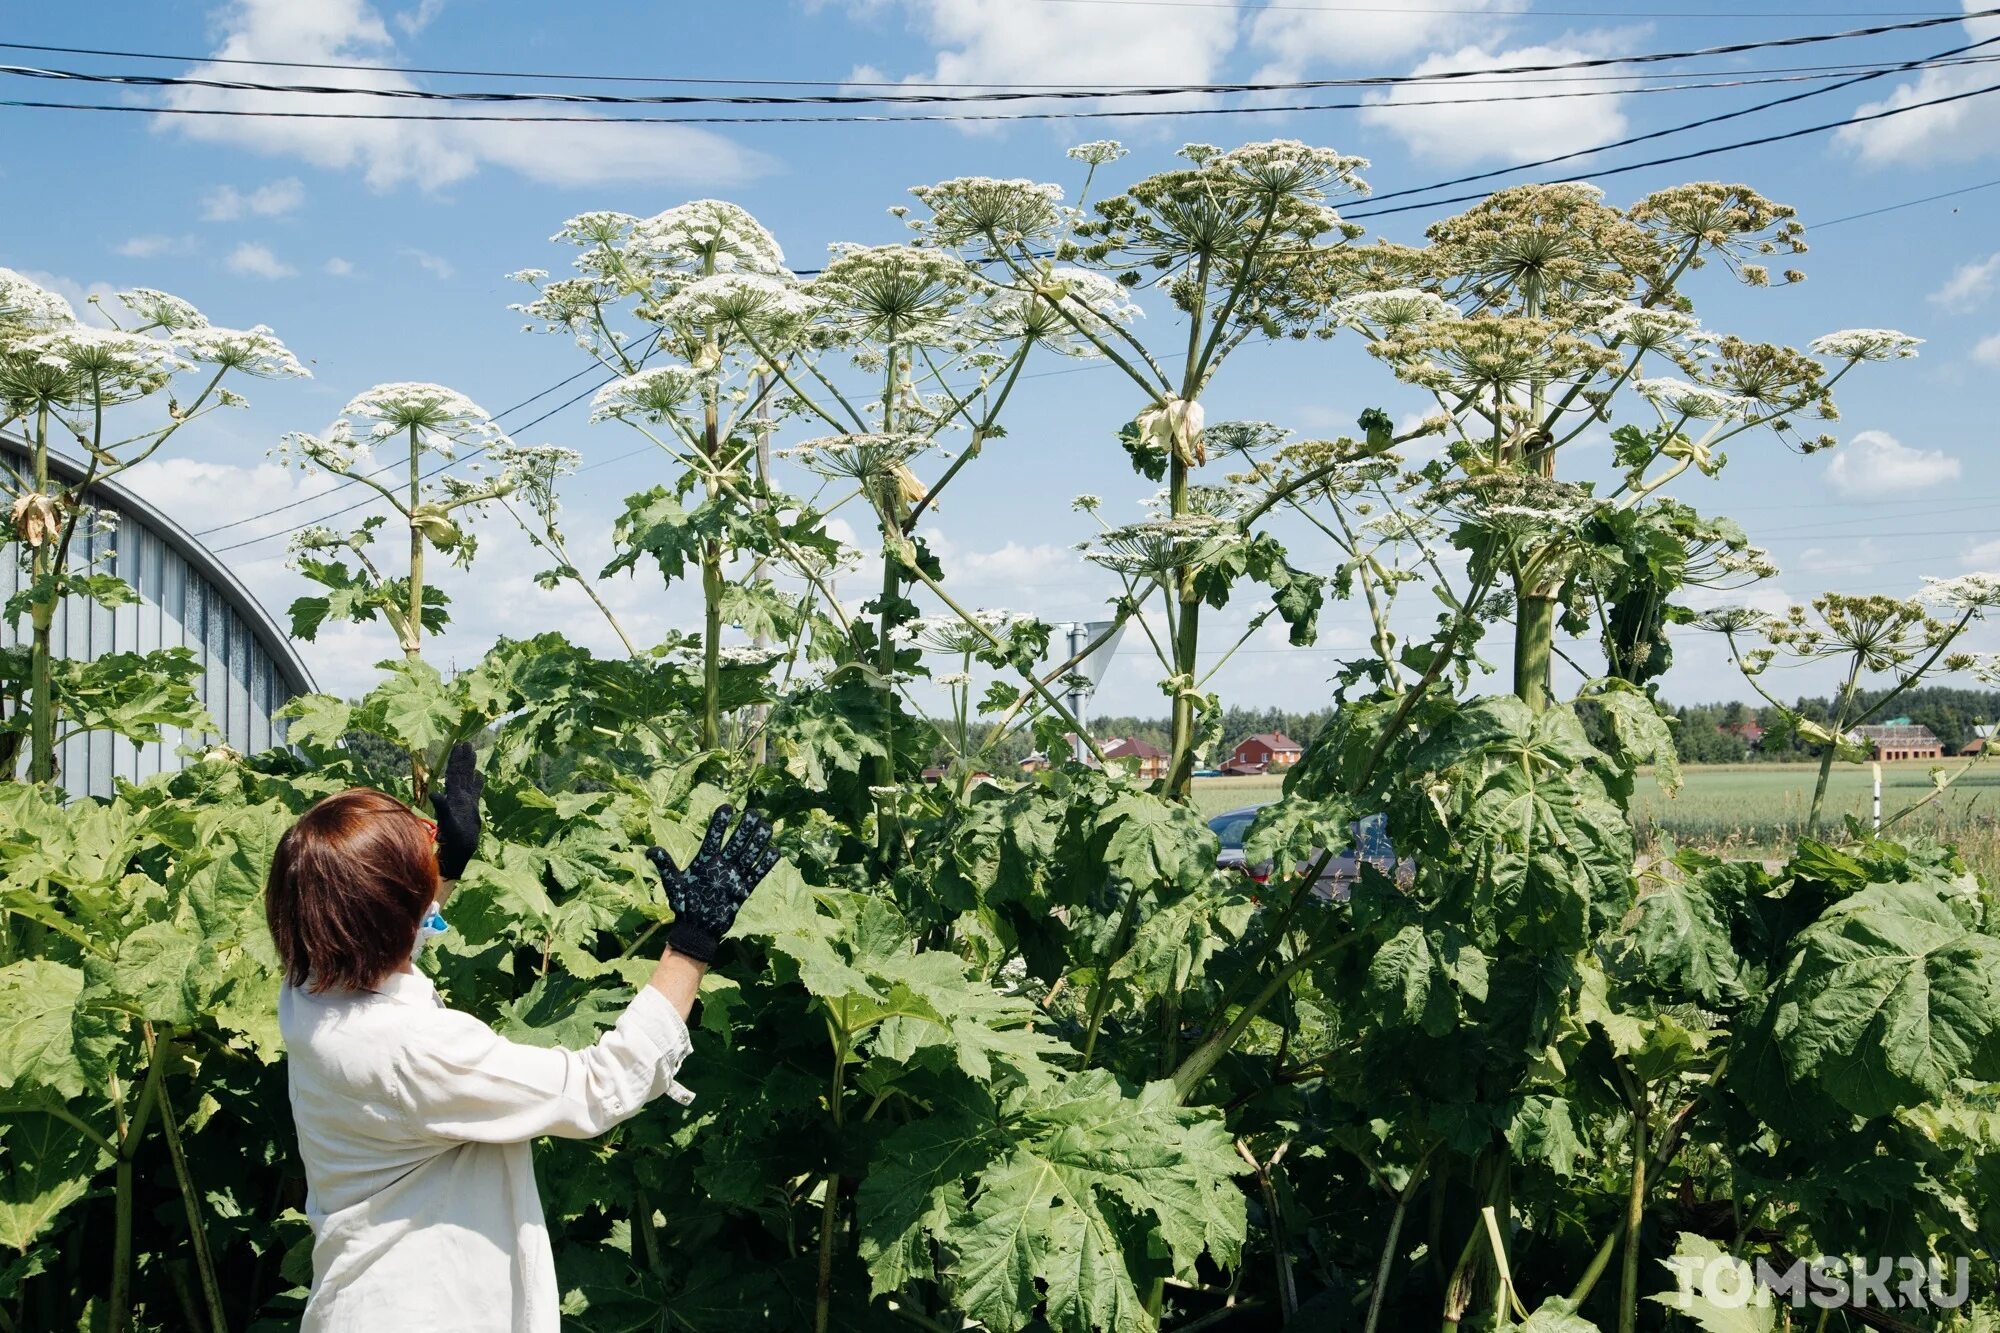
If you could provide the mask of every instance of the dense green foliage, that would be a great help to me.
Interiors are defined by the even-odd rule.
[[[703,989],[686,1107],[655,1105],[600,1140],[537,1148],[567,1324],[582,1331],[919,1328],[1128,1333],[1200,1327],[1633,1329],[1725,1317],[1661,1305],[1673,1253],[1977,1256],[1989,1294],[2000,1033],[2000,903],[1951,851],[1829,830],[1771,866],[1689,853],[1639,871],[1632,810],[1637,782],[1677,783],[1674,731],[1651,696],[1692,585],[1733,586],[1764,566],[1739,529],[1658,494],[1739,434],[1832,416],[1831,384],[1863,362],[1908,355],[1913,340],[1874,329],[1831,335],[1806,353],[1699,330],[1682,279],[1706,264],[1761,287],[1759,256],[1802,249],[1790,212],[1739,186],[1687,185],[1617,209],[1575,185],[1513,189],[1431,229],[1426,247],[1363,246],[1329,201],[1360,190],[1360,160],[1284,142],[1183,150],[1184,163],[1081,207],[1036,184],[964,178],[917,190],[916,245],[847,248],[803,283],[747,213],[707,200],[647,219],[590,212],[563,227],[579,277],[529,272],[528,317],[616,372],[597,407],[661,448],[669,479],[627,501],[602,573],[577,568],[557,520],[564,452],[506,447],[478,407],[438,385],[378,385],[295,451],[351,481],[373,475],[363,435],[405,451],[409,486],[380,494],[395,516],[301,538],[300,634],[338,617],[387,624],[403,650],[361,700],[295,699],[285,749],[249,758],[212,751],[182,773],[65,806],[45,780],[1,790],[0,1313],[11,1328],[287,1328],[309,1281],[260,884],[276,837],[313,798],[361,782],[421,801],[434,765],[460,739],[484,749],[487,837],[449,906],[454,929],[426,960],[446,998],[521,1041],[580,1044],[616,1018],[671,916],[639,847],[686,855],[710,810],[756,792],[786,859],[749,901]],[[1031,354],[1103,356],[1144,396],[1104,437],[1162,490],[1145,520],[1101,526],[1087,557],[1117,576],[1116,621],[1140,620],[1171,708],[1164,779],[1085,761],[979,784],[1007,743],[1065,756],[1064,674],[1032,617],[960,606],[918,523],[939,492],[1005,436],[1002,411]],[[1367,608],[1367,651],[1337,667],[1328,716],[1245,842],[1268,883],[1223,870],[1188,780],[1226,731],[1203,615],[1233,605],[1309,644],[1328,598]],[[629,575],[700,588],[703,626],[612,658],[541,633],[447,678],[422,653],[449,604],[423,577],[427,558],[474,559],[473,520],[504,506],[552,561],[546,584]],[[1250,338],[1350,335],[1439,410],[1403,434],[1372,408],[1349,439],[1300,441],[1267,422],[1205,422],[1200,396]],[[1906,694],[2000,589],[1956,586],[1950,625],[1913,603],[1865,604],[1889,634],[1855,663]],[[857,611],[832,595],[831,490],[880,541],[880,590]],[[1402,860],[1324,893],[1320,875],[1359,819],[1381,813]],[[1622,484],[1605,492],[1555,477],[1560,445],[1611,421]],[[1847,650],[1801,611],[1779,624],[1739,615],[1718,629],[1804,655]],[[425,484],[424,459],[477,438],[508,451],[498,478]],[[1279,507],[1310,520],[1340,552],[1330,569],[1299,568],[1265,521]],[[1604,659],[1576,698],[1550,694],[1557,629]],[[1474,693],[1484,637],[1515,626],[1512,692]],[[1153,284],[1175,325],[1159,349],[1138,337],[1129,292]],[[1435,601],[1435,629],[1412,634],[1390,605],[1417,584]],[[832,432],[771,455],[773,417]],[[788,493],[772,456],[833,485]],[[1086,189],[1119,149],[1082,145]],[[912,686],[926,680],[950,702],[932,717]],[[32,368],[33,337],[0,348]]]

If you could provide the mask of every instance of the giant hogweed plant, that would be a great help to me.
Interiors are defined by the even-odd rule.
[[[98,303],[101,324],[84,323],[66,300],[9,269],[0,269],[0,430],[21,434],[27,466],[0,469],[8,539],[21,566],[20,589],[3,611],[15,643],[0,658],[0,691],[8,710],[0,735],[0,769],[10,781],[24,772],[33,782],[55,779],[59,745],[68,738],[102,730],[139,742],[159,741],[165,727],[197,738],[211,727],[192,684],[200,669],[186,649],[109,653],[87,662],[57,659],[53,650],[56,618],[67,601],[110,610],[137,601],[136,591],[104,567],[103,553],[115,544],[108,514],[91,504],[91,488],[157,455],[185,426],[245,401],[224,379],[305,377],[309,373],[267,327],[238,330],[213,326],[193,305],[162,291],[140,288],[116,294],[121,315]],[[65,484],[50,469],[51,448],[71,450],[84,469],[81,479]]]
[[[415,796],[423,758],[475,735],[488,750],[490,839],[452,903],[453,937],[430,961],[446,994],[524,1040],[584,1042],[616,1015],[667,913],[635,846],[685,851],[709,809],[752,788],[783,817],[786,863],[747,905],[735,945],[705,986],[689,1109],[649,1111],[603,1141],[541,1148],[568,1324],[584,1329],[911,1328],[1524,1327],[1543,1333],[1663,1326],[1671,1252],[1964,1254],[1990,1226],[1996,931],[1990,896],[1951,855],[1863,837],[1803,844],[1779,870],[1694,855],[1636,870],[1628,805],[1643,764],[1671,776],[1672,738],[1638,683],[1657,676],[1685,586],[1739,581],[1761,567],[1742,532],[1658,495],[1669,476],[1711,469],[1726,433],[1828,411],[1824,386],[1888,335],[1848,335],[1821,363],[1605,307],[1682,310],[1695,259],[1778,243],[1775,205],[1713,215],[1685,264],[1643,244],[1641,211],[1504,197],[1438,230],[1472,247],[1418,282],[1415,253],[1357,245],[1324,204],[1358,166],[1340,155],[1283,144],[1208,151],[1085,212],[1044,186],[963,179],[919,191],[918,245],[846,251],[803,284],[726,205],[576,219],[582,279],[537,283],[529,311],[617,372],[597,411],[649,434],[681,474],[627,506],[613,572],[650,557],[669,581],[702,571],[704,628],[603,660],[551,634],[509,643],[450,679],[422,663],[420,569],[363,571],[325,612],[408,616],[417,647],[360,701],[298,700],[286,753],[205,764],[98,804],[59,807],[30,787],[0,826],[7,932],[0,991],[23,1021],[1,1041],[0,1311],[18,1327],[282,1324],[297,1308],[304,1252],[255,886],[269,842],[314,794],[362,780]],[[1121,579],[1114,614],[1153,631],[1188,753],[1200,737],[1199,612],[1248,577],[1302,634],[1327,591],[1371,611],[1370,652],[1339,670],[1340,711],[1248,840],[1270,884],[1224,875],[1179,773],[1154,787],[1078,762],[1010,783],[970,781],[987,738],[1023,724],[1055,755],[1065,726],[1034,622],[960,606],[915,521],[1000,433],[999,411],[1034,346],[1121,361],[1149,404],[1121,437],[1136,468],[1166,485],[1147,523],[1103,526],[1089,554]],[[1260,337],[1331,329],[1364,336],[1440,409],[1402,437],[1375,411],[1350,439],[1300,441],[1264,423],[1200,423],[1200,392],[1226,355]],[[1577,701],[1552,701],[1531,663],[1510,696],[1470,699],[1482,634],[1519,610],[1523,587],[1599,637],[1605,663]],[[1614,496],[1548,476],[1536,385],[1564,433],[1634,402],[1667,406],[1617,443],[1628,485]],[[883,591],[857,616],[832,594],[826,512],[865,505],[885,546]],[[1354,819],[1382,812],[1405,863],[1330,901],[1313,890]],[[544,454],[489,497],[528,512],[560,579],[582,582],[555,520],[560,455]],[[1181,376],[1132,327],[1149,274],[1192,326]],[[1335,541],[1335,569],[1298,570],[1261,524],[1282,510]],[[1641,393],[1619,347],[1677,337],[1685,385]],[[805,440],[773,458],[824,484],[811,499],[786,495],[758,455],[766,417]],[[435,549],[473,559],[458,520],[400,492],[402,520]],[[1535,315],[1505,307],[1495,254],[1544,257]],[[1421,582],[1441,599],[1435,633],[1406,639],[1396,595]],[[1790,408],[1684,413],[1724,380]],[[955,703],[940,729],[902,691],[936,666]],[[79,1238],[111,1235],[115,1276],[85,1270]],[[1437,435],[1445,457],[1410,468],[1396,446]],[[950,782],[918,780],[941,745],[959,757]],[[974,704],[974,667],[1014,677]],[[1683,199],[1742,200],[1742,191],[1690,186]]]

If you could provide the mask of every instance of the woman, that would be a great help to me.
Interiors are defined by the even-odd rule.
[[[414,961],[427,939],[446,928],[439,910],[478,847],[482,782],[468,744],[450,754],[444,788],[432,797],[435,824],[382,792],[358,787],[319,801],[281,839],[267,885],[267,919],[285,971],[278,1016],[288,1052],[290,1094],[308,1185],[306,1212],[314,1232],[313,1283],[302,1326],[306,1333],[510,1333],[559,1329],[558,1291],[529,1145],[542,1135],[582,1138],[601,1134],[664,1093],[685,1104],[693,1097],[673,1077],[691,1050],[686,1024],[702,976],[744,899],[777,860],[766,821],[749,811],[728,842],[729,806],[716,810],[698,854],[684,872],[659,847],[649,849],[675,913],[659,965],[612,1029],[586,1051],[509,1043],[476,1018],[446,1008]]]

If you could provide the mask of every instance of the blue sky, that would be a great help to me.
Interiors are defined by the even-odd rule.
[[[354,393],[383,380],[438,380],[497,412],[584,368],[573,347],[520,333],[507,272],[567,262],[547,239],[568,216],[593,207],[647,214],[705,195],[740,202],[775,232],[795,266],[814,267],[832,240],[892,241],[908,186],[965,173],[1076,182],[1066,146],[1110,136],[1130,145],[1118,182],[1167,166],[1180,142],[1294,137],[1365,156],[1381,193],[1646,132],[1820,85],[1805,83],[1640,95],[1624,80],[1615,95],[1452,107],[983,125],[471,126],[177,117],[7,109],[0,169],[17,204],[0,213],[0,260],[72,296],[144,284],[182,294],[223,325],[270,324],[314,370],[310,383],[245,385],[250,410],[212,418],[134,483],[198,531],[322,490],[264,459],[283,431],[321,428]],[[116,4],[29,10],[9,22],[8,40],[184,55],[687,78],[1097,85],[1305,79],[1543,63],[1832,31],[1949,9],[1753,0],[1727,18],[1711,0],[1445,0],[1411,5],[1315,0],[1268,6],[1122,0],[749,0],[729,6],[548,5],[476,0],[246,0],[221,6]],[[1737,515],[1784,569],[1756,598],[1772,605],[1827,589],[1913,591],[1922,575],[2000,568],[1992,385],[2000,366],[2000,188],[1982,189],[1813,230],[1819,224],[2000,178],[2000,95],[1603,182],[1616,203],[1686,179],[1740,180],[1799,208],[1809,228],[1804,285],[1750,292],[1709,276],[1694,288],[1708,328],[1799,344],[1834,328],[1898,327],[1928,339],[1920,360],[1862,368],[1843,385],[1839,450],[1803,458],[1762,437],[1739,443],[1723,476],[1676,492],[1707,511]],[[1114,432],[1141,405],[1119,373],[1050,359],[1032,367],[1002,440],[944,500],[936,541],[964,598],[1062,619],[1096,615],[1108,585],[1069,549],[1093,528],[1067,501],[1089,491],[1123,514],[1152,488],[1129,472]],[[1371,404],[1403,416],[1420,404],[1365,358],[1338,344],[1262,349],[1235,359],[1209,398],[1209,417],[1271,419],[1310,435],[1344,431]],[[534,589],[535,558],[496,515],[474,574],[446,576],[458,619],[440,657],[469,662],[493,636],[560,626],[603,649],[612,645],[579,597]],[[2000,82],[2000,71],[1970,66],[1895,77],[1571,164],[1576,174]],[[588,426],[580,403],[520,437],[577,447],[594,466],[570,483],[568,527],[588,559],[604,555],[610,514],[664,474],[617,423]],[[1287,651],[1279,633],[1260,634],[1214,681],[1231,702],[1315,706],[1336,658],[1360,650],[1361,612],[1331,606],[1320,650]],[[1674,77],[1913,59],[2000,33],[1989,18],[1903,34],[1648,68]],[[270,107],[269,94],[76,88],[10,77],[8,98]],[[305,650],[324,686],[352,690],[391,646],[382,631],[340,630]],[[1685,701],[1745,694],[1711,645],[1685,639],[1665,692]],[[225,553],[274,611],[303,591],[276,536]],[[643,576],[607,590],[640,635],[688,622],[689,600]],[[1105,680],[1101,709],[1162,712],[1149,661],[1130,643]],[[207,67],[222,76],[426,87],[545,87],[546,83]],[[6,59],[70,69],[187,74],[192,64],[15,52]],[[346,495],[212,535],[215,547],[262,537],[346,503]],[[1413,242],[1441,208],[1380,218],[1378,235]],[[505,420],[513,428],[590,382],[586,379]],[[1309,532],[1291,533],[1308,562],[1320,555]],[[1562,177],[1548,170],[1504,176],[1496,184]],[[1796,674],[1779,689],[1819,688],[1817,677]]]

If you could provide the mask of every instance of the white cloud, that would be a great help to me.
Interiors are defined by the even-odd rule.
[[[1944,451],[1907,446],[1885,431],[1863,430],[1835,451],[1826,469],[1827,482],[1838,493],[1855,496],[1869,496],[1920,491],[1960,477],[1961,461]]]
[[[2000,334],[1995,334],[1982,339],[1973,349],[1970,355],[1974,361],[1991,366],[2000,367]]]
[[[455,273],[455,268],[446,258],[412,247],[406,247],[399,252],[414,262],[421,268],[441,281],[449,280]]]
[[[1929,295],[1928,300],[1951,310],[1962,311],[1975,307],[1991,294],[2000,277],[2000,251],[1983,260],[1973,261],[1960,265],[1940,288]]]
[[[1835,547],[1810,547],[1803,550],[1794,558],[1786,562],[1787,572],[1818,575],[1847,575],[1870,572],[1879,567],[1887,557],[1881,545],[1873,539],[1865,537],[1857,541],[1845,541]]]
[[[1016,0],[899,0],[897,7],[908,12],[916,29],[935,49],[934,64],[912,80],[939,83],[1144,84],[1214,81],[1237,40],[1238,15],[1231,6],[1150,8],[1139,20],[1116,4],[1023,4]],[[890,7],[879,0],[861,0],[854,7],[866,12]],[[1147,99],[1148,109],[1158,109],[1161,99]],[[870,77],[862,69],[854,77]]]
[[[1992,155],[2000,144],[2000,106],[1990,97],[1970,97],[1873,121],[1845,125],[1836,138],[1869,165],[1970,160]],[[1924,70],[1915,81],[1897,86],[1886,98],[1857,107],[1856,118],[1982,89],[1992,84],[1986,66],[1955,66]],[[1964,30],[1973,42],[2000,36],[2000,20],[1988,18],[1964,22]],[[1974,9],[1973,0],[1964,0],[1967,11]]]
[[[1503,24],[1506,16],[1526,10],[1526,0],[1462,0],[1456,11],[1442,6],[1420,6],[1402,9],[1382,5],[1369,12],[1354,9],[1272,6],[1259,9],[1249,28],[1250,46],[1268,54],[1270,63],[1256,77],[1258,82],[1294,80],[1313,65],[1346,66],[1396,59],[1449,42],[1489,40]]]
[[[416,9],[398,14],[394,20],[398,29],[408,36],[418,35],[434,21],[444,8],[445,0],[422,0]]]
[[[277,217],[295,211],[304,202],[304,186],[297,177],[288,177],[267,184],[245,193],[230,185],[219,186],[203,198],[203,215],[206,220],[223,222],[240,220],[246,216]]]
[[[350,260],[336,256],[325,260],[324,271],[328,274],[335,277],[344,277],[351,276],[354,271],[354,266]]]
[[[184,254],[192,249],[192,238],[184,236],[177,237],[155,234],[130,237],[113,248],[117,255],[128,258],[148,259],[170,254]]]
[[[22,269],[22,276],[65,298],[83,323],[109,327],[111,321],[99,308],[99,303],[121,309],[114,301],[115,289],[110,283],[99,281],[83,283],[67,277],[39,270]]]
[[[205,142],[231,144],[273,156],[298,158],[323,168],[358,171],[372,188],[383,189],[414,183],[427,190],[449,186],[491,163],[541,182],[566,186],[615,181],[733,185],[767,170],[769,160],[714,133],[679,125],[499,125],[178,116],[161,118],[158,129]],[[233,0],[219,15],[224,37],[215,55],[232,59],[383,63],[395,56],[393,38],[378,12],[364,0]],[[242,92],[219,89],[176,88],[167,95],[173,107],[270,111],[326,110],[330,99],[310,94]],[[407,90],[418,85],[403,75],[360,69],[312,70],[316,84]],[[240,66],[199,65],[186,72],[195,77],[240,78]],[[366,105],[374,99],[342,98],[342,104]]]
[[[1961,563],[1965,569],[1991,570],[2000,567],[2000,538],[1976,544],[1966,549],[1962,554]]]
[[[1364,124],[1390,131],[1424,159],[1445,164],[1463,164],[1491,158],[1509,159],[1558,155],[1620,138],[1628,129],[1618,93],[1586,98],[1534,98],[1520,101],[1418,106],[1411,103],[1505,96],[1510,81],[1483,79],[1398,85],[1361,113]],[[1471,44],[1451,53],[1437,53],[1420,62],[1412,72],[1420,76],[1481,68],[1567,63],[1599,53],[1571,46],[1535,46],[1492,52]],[[1534,93],[1538,85],[1521,85],[1522,92]]]
[[[276,279],[294,276],[297,270],[280,260],[267,246],[245,241],[234,248],[223,262],[230,272],[243,276]]]
[[[268,462],[246,467],[175,456],[149,459],[126,473],[121,481],[191,530],[205,529],[321,495],[339,484],[331,475],[320,471],[305,472]],[[225,545],[285,530],[318,511],[310,506],[298,507],[215,534],[214,542]],[[269,553],[282,554],[282,543],[272,542]]]

